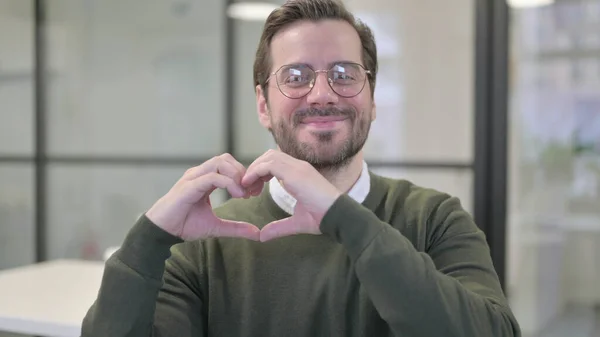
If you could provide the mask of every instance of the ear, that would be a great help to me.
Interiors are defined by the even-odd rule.
[[[265,128],[270,129],[271,127],[271,121],[268,104],[263,91],[260,85],[256,85],[256,94],[257,110],[259,121]]]
[[[374,101],[372,103],[371,118],[371,122],[375,121],[376,117],[376,105]]]

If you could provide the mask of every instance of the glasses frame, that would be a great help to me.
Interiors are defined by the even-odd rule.
[[[323,73],[327,74],[336,66],[345,64],[350,65],[354,65],[358,66],[364,70],[366,75],[364,78],[361,89],[357,93],[353,95],[341,95],[333,88],[333,84],[331,79],[327,75],[327,82],[332,91],[337,95],[344,98],[350,98],[358,96],[364,89],[366,85],[367,80],[372,74],[371,70],[365,68],[362,64],[353,62],[339,62],[334,64],[328,69],[315,70],[314,68],[309,65],[305,64],[289,64],[283,65],[275,71],[270,74],[265,83],[267,85],[271,78],[279,73],[282,68],[295,65],[300,65],[305,66],[312,70],[315,74],[313,81],[309,84],[310,88],[304,95],[296,97],[291,97],[285,93],[282,89],[278,80],[275,80],[278,90],[286,97],[292,99],[300,99],[307,96],[313,89],[317,78],[319,73]]]

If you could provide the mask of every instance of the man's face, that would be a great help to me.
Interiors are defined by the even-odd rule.
[[[344,70],[351,70],[345,64],[361,64],[362,47],[358,34],[351,25],[344,21],[326,20],[318,22],[303,21],[290,25],[274,36],[271,45],[272,73],[283,67],[283,73],[271,76],[267,85],[269,102],[267,103],[259,85],[257,88],[257,101],[260,123],[271,131],[280,150],[294,157],[308,162],[318,169],[337,169],[347,164],[362,148],[367,138],[372,120],[375,118],[375,109],[368,80],[364,80],[364,87],[357,96],[349,97],[335,93],[343,91]],[[301,98],[290,98],[289,93],[299,90],[293,87],[299,81],[303,81],[303,76],[292,76],[304,67],[316,70],[330,70],[334,64],[341,64],[335,74],[342,76],[334,91],[328,81],[327,72],[317,72],[310,92]],[[278,88],[279,81],[281,89],[289,92],[285,96]],[[295,65],[292,71],[283,66]],[[288,86],[282,86],[282,80],[287,80]]]

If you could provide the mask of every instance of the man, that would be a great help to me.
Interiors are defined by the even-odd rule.
[[[369,172],[361,152],[376,112],[373,96],[377,69],[376,47],[371,31],[335,0],[292,0],[273,12],[267,20],[257,52],[254,71],[259,122],[273,134],[279,150],[269,150],[246,168],[227,153],[188,170],[166,195],[157,201],[130,231],[121,249],[108,260],[99,295],[83,322],[82,337],[193,336],[395,336],[418,337],[459,336],[463,337],[520,336],[519,328],[503,294],[483,235],[456,198],[403,181],[384,178]],[[208,196],[216,188],[225,188],[234,198],[213,211]]]

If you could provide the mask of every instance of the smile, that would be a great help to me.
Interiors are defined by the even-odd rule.
[[[307,117],[302,120],[302,123],[308,124],[309,123],[316,123],[325,122],[340,121],[345,120],[349,117],[345,116],[317,116],[313,117]]]
[[[315,127],[323,128],[327,128],[332,127],[348,119],[347,116],[316,116],[314,117],[308,117],[303,119],[301,123],[302,124]]]

